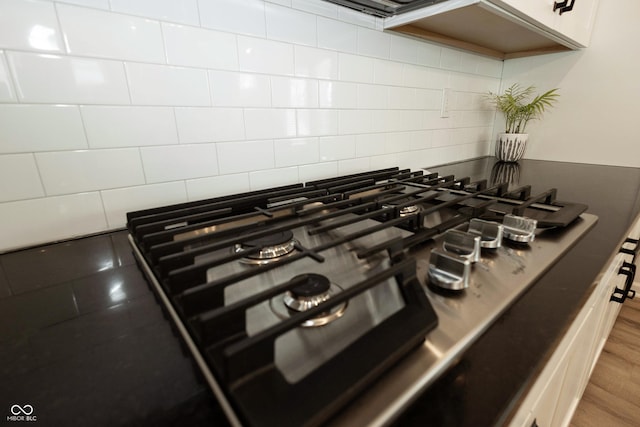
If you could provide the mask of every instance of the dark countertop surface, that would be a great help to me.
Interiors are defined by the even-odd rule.
[[[226,425],[206,386],[198,379],[190,361],[135,264],[124,231],[109,233],[0,255],[0,420],[9,425],[12,405],[31,405],[40,425],[124,426],[135,425]],[[505,421],[533,380],[588,295],[595,277],[613,252],[639,210],[640,169],[527,160],[515,165],[497,164],[492,156],[430,169],[439,173],[494,180],[498,177],[510,179],[514,187],[519,183],[533,185],[532,194],[554,187],[558,188],[558,199],[589,204],[589,212],[601,217],[596,227],[548,272],[465,353],[460,362],[432,386],[398,421],[397,425],[482,426],[500,424]]]

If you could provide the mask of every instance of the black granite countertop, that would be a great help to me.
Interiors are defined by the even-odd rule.
[[[30,405],[39,425],[117,426],[122,425],[225,425],[225,421],[207,388],[197,377],[190,358],[173,332],[132,257],[124,231],[109,233],[0,255],[0,419],[9,425],[12,405]],[[432,168],[442,174],[491,179],[508,177],[515,186],[519,182],[533,185],[533,193],[556,186],[559,199],[589,204],[589,212],[600,216],[598,224],[575,248],[547,273],[486,333],[465,354],[458,364],[425,393],[398,421],[398,425],[485,426],[503,423],[535,377],[588,294],[593,280],[616,247],[639,210],[640,169],[526,160],[517,165],[496,164],[492,157]]]

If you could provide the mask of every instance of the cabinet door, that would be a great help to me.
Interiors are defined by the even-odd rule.
[[[557,22],[557,31],[567,37],[578,43],[582,47],[588,47],[596,12],[598,0],[574,0],[574,6],[572,10],[559,15]]]
[[[538,24],[551,30],[556,29],[558,14],[553,11],[554,0],[489,0],[493,3],[506,9],[515,15],[529,21],[536,21]]]

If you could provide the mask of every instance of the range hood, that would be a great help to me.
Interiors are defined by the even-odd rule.
[[[387,17],[414,10],[423,7],[428,6],[448,0],[324,0],[365,13],[380,17]]]

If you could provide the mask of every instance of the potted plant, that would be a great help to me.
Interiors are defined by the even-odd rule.
[[[531,120],[538,119],[542,116],[546,109],[553,107],[559,95],[556,88],[536,96],[529,102],[535,90],[534,86],[523,88],[517,83],[511,86],[501,95],[489,93],[488,98],[495,107],[504,114],[506,121],[505,132],[498,135],[495,152],[496,157],[501,161],[512,162],[518,161],[524,154],[529,135],[525,131],[527,123]]]

